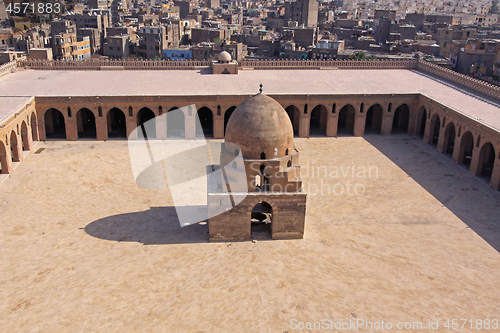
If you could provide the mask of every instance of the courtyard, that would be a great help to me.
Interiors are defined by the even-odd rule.
[[[374,322],[422,322],[425,332],[429,320],[439,320],[439,331],[450,332],[442,326],[447,319],[498,320],[500,267],[500,194],[489,188],[488,184],[414,136],[405,135],[294,139],[300,155],[304,188],[308,194],[304,240],[209,243],[206,222],[180,228],[169,190],[143,190],[134,183],[126,141],[42,141],[0,186],[0,285],[0,326],[4,331],[43,332],[123,331],[204,332],[292,332],[291,321],[303,322],[364,320]]]

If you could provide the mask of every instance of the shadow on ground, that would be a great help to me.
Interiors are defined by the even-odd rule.
[[[167,207],[153,207],[146,211],[132,213],[122,214],[111,216],[92,222],[85,227],[85,231],[90,235],[94,237],[107,240],[129,242],[139,242],[145,245],[200,243],[204,243],[208,242],[208,224],[205,222],[200,222],[192,225],[181,227],[174,206]]]
[[[485,179],[472,176],[465,167],[455,164],[448,155],[438,153],[433,147],[422,142],[421,138],[405,134],[395,135],[390,138],[375,134],[364,136],[366,140],[394,163],[447,208],[500,253],[500,193],[490,188]]]

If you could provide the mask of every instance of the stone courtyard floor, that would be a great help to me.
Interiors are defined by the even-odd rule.
[[[0,186],[0,330],[4,332],[281,332],[294,332],[307,323],[327,319],[336,322],[380,323],[421,322],[423,326],[391,331],[457,331],[444,328],[447,319],[488,320],[500,319],[500,193],[489,189],[486,183],[415,137],[368,135],[363,138],[352,137],[295,139],[300,152],[304,184],[308,197],[305,239],[301,240],[209,243],[206,223],[180,228],[168,190],[147,190],[136,187],[132,176],[126,141],[49,141],[39,143],[36,148],[46,148],[42,153],[29,155]],[[429,330],[429,320],[438,321],[438,330]],[[362,331],[384,331],[379,329],[360,326]],[[351,326],[341,331],[357,331]]]

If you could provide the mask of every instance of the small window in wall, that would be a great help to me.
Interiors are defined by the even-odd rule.
[[[265,173],[265,169],[266,169],[265,165],[261,165],[260,168],[260,172],[263,176]]]
[[[217,107],[217,116],[220,116],[221,114],[221,108],[219,104]]]
[[[308,106],[309,105],[305,104],[304,109],[304,114],[307,114],[308,112]]]
[[[68,117],[72,117],[71,110],[71,108],[69,107],[67,107],[67,113]]]
[[[292,165],[292,161],[290,160],[288,160],[287,165],[287,167],[291,167]]]
[[[334,103],[332,107],[332,113],[335,114],[336,112],[336,103]]]
[[[132,117],[133,115],[133,109],[130,105],[129,107],[129,116]]]
[[[392,103],[389,103],[388,108],[388,109],[389,114],[392,110]]]
[[[364,113],[364,103],[362,103],[360,107],[360,113]]]
[[[288,155],[289,153],[288,147],[285,151],[285,155]]]
[[[161,115],[163,114],[163,111],[162,106],[159,106],[158,109],[158,114]]]
[[[259,189],[261,189],[262,184],[261,177],[260,175],[256,175],[255,178],[255,187]]]
[[[260,159],[265,159],[266,157],[265,153],[263,151],[260,156]]]
[[[100,105],[98,108],[98,113],[99,117],[102,117],[102,108]]]
[[[479,147],[481,139],[481,137],[479,134],[477,141],[476,147]]]

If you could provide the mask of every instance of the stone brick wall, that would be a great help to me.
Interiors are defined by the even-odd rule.
[[[421,71],[425,72],[463,86],[472,90],[479,93],[483,94],[500,101],[500,87],[493,85],[483,81],[478,80],[469,76],[459,73],[434,64],[429,63],[425,61],[418,61],[417,69]]]
[[[4,64],[0,66],[0,77],[1,77],[15,70],[17,67],[16,61],[15,60]]]
[[[272,239],[292,239],[303,238],[305,221],[306,201],[306,194],[302,192],[285,194],[268,192],[261,192],[259,193],[247,193],[245,198],[236,206],[222,214],[209,218],[209,228],[210,240],[214,241],[233,240],[249,240],[251,237],[251,213],[256,204],[260,202],[266,202],[272,206]],[[225,198],[226,194],[209,194],[208,199],[209,212],[212,207],[216,206],[221,198]],[[233,194],[236,198],[239,194]]]
[[[184,61],[162,60],[97,60],[75,61],[53,60],[24,60],[22,61],[18,61],[18,67],[26,67],[31,69],[58,70],[94,70],[109,69],[113,67],[120,67],[125,70],[193,70],[202,67],[208,67],[211,63],[208,61],[204,61],[188,60]]]
[[[319,69],[323,68],[350,69],[415,69],[417,65],[417,61],[412,59],[413,60],[243,60],[239,65],[244,68],[263,69]]]

